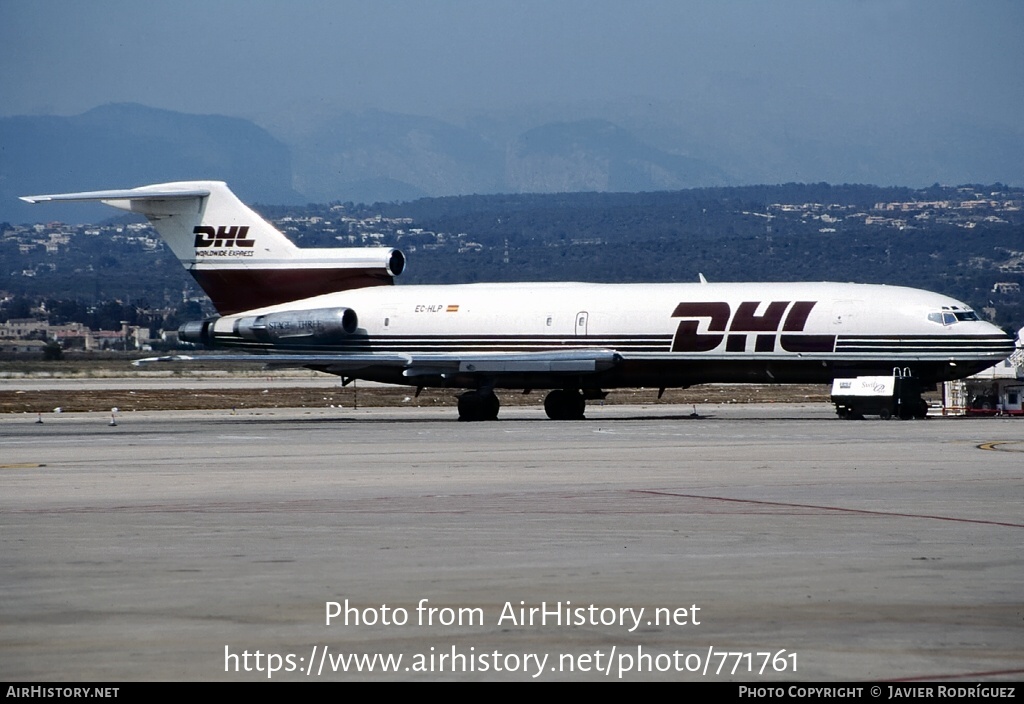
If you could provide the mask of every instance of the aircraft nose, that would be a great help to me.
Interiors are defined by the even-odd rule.
[[[1003,354],[1003,358],[1010,356],[1016,350],[1016,341],[1015,337],[1005,332],[1005,331],[990,323],[983,323],[986,327],[985,333],[995,338],[1001,338],[999,341],[999,351]]]

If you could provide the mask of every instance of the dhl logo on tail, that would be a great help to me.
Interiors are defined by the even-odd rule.
[[[254,247],[255,240],[246,238],[250,226],[222,226],[215,228],[211,226],[196,226],[193,230],[195,237],[194,244],[195,248],[222,247]]]

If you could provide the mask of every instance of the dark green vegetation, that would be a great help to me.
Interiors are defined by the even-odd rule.
[[[338,204],[256,208],[302,247],[389,244],[405,250],[411,263],[399,283],[455,283],[487,281],[689,282],[702,273],[711,281],[849,281],[903,285],[938,291],[965,301],[1003,326],[1017,330],[1024,318],[1024,190],[1001,185],[910,189],[852,185],[788,184],[777,186],[698,189],[670,192],[626,194],[600,193],[472,196],[424,199],[399,204]],[[72,234],[66,247],[49,252],[41,245],[23,252],[26,239],[7,236],[0,245],[0,289],[19,296],[0,315],[15,318],[10,306],[47,299],[79,302],[85,312],[118,300],[120,321],[131,318],[122,308],[178,309],[184,291],[197,291],[191,279],[161,243],[101,234]]]

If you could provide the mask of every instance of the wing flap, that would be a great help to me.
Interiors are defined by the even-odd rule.
[[[442,373],[455,373],[475,375],[550,373],[580,374],[593,373],[610,368],[622,358],[613,350],[599,349],[574,349],[525,353],[492,353],[472,355],[461,354],[439,355],[424,354],[411,356],[411,362],[402,374],[407,377],[421,376]]]

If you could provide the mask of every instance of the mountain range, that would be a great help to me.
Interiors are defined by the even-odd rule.
[[[419,197],[492,193],[637,192],[762,183],[819,182],[917,185],[982,182],[1024,183],[1024,133],[1020,128],[967,124],[935,118],[887,121],[888,129],[875,129],[868,117],[846,124],[813,116],[790,115],[761,123],[733,119],[724,108],[717,116],[667,103],[656,105],[593,108],[587,111],[521,109],[517,114],[477,115],[459,123],[430,117],[371,111],[336,114],[288,129],[260,126],[246,118],[181,113],[132,104],[108,104],[74,116],[21,116],[0,118],[0,220],[18,223],[52,220],[85,221],[110,215],[96,205],[30,207],[16,200],[18,195],[125,187],[177,180],[224,179],[245,202],[269,203],[409,201]]]

